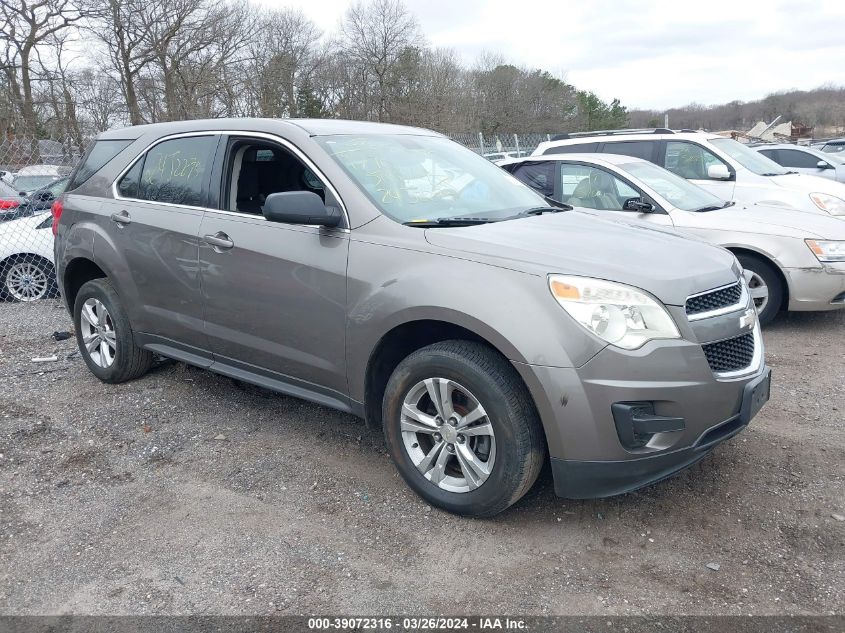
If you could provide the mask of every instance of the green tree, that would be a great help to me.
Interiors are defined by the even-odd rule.
[[[602,100],[594,93],[590,91],[577,91],[579,122],[586,131],[606,129],[618,129],[623,127],[627,124],[628,116],[627,110],[618,99],[613,99],[609,105]]]

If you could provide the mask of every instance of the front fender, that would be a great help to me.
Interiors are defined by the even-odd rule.
[[[565,313],[550,294],[546,277],[439,254],[363,242],[353,241],[350,245],[348,276],[347,360],[350,397],[363,402],[365,377],[370,356],[384,336],[399,325],[418,320],[442,321],[468,329],[484,339],[509,359],[518,363],[559,367],[580,366],[604,347],[604,343],[586,332]]]

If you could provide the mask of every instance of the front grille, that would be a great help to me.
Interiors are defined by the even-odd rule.
[[[685,310],[687,315],[693,315],[717,310],[737,304],[740,300],[742,293],[741,285],[738,282],[733,285],[721,288],[713,291],[688,298],[685,305]]]
[[[753,333],[749,333],[731,339],[702,345],[706,357],[712,371],[718,373],[735,371],[743,369],[750,365],[754,357],[755,345]]]

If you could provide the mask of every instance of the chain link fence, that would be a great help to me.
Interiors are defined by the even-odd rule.
[[[54,296],[58,294],[53,261],[53,244],[51,207],[53,202],[63,191],[68,181],[67,177],[79,159],[78,151],[70,150],[71,144],[55,140],[14,137],[0,141],[0,302],[30,302]]]
[[[0,302],[29,302],[56,296],[58,292],[53,262],[53,243],[51,206],[67,185],[69,175],[81,155],[72,143],[49,139],[17,138],[4,139],[0,144]],[[531,155],[538,144],[551,138],[550,134],[487,134],[470,132],[450,135],[450,137],[488,159],[493,160]]]
[[[516,158],[530,155],[540,143],[551,140],[552,134],[538,133],[521,134],[511,133],[484,134],[480,132],[470,133],[449,134],[450,138],[490,160],[497,160],[507,158]]]

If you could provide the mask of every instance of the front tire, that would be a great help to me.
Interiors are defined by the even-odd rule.
[[[736,256],[744,270],[744,274],[746,282],[758,313],[758,319],[761,325],[766,325],[772,321],[781,309],[785,290],[781,279],[776,270],[772,265],[760,258],[754,256],[741,254]]]
[[[80,288],[74,303],[74,322],[79,350],[90,371],[103,382],[114,384],[124,382],[141,376],[147,372],[153,363],[153,354],[137,346],[134,341],[134,335],[127,315],[116,292],[107,279],[96,279],[86,283]]]
[[[414,352],[398,365],[388,382],[383,403],[384,432],[389,451],[401,475],[412,489],[431,504],[462,516],[487,517],[500,513],[523,496],[535,482],[545,459],[545,441],[539,417],[527,389],[512,365],[494,350],[478,342],[452,340],[434,344]]]

